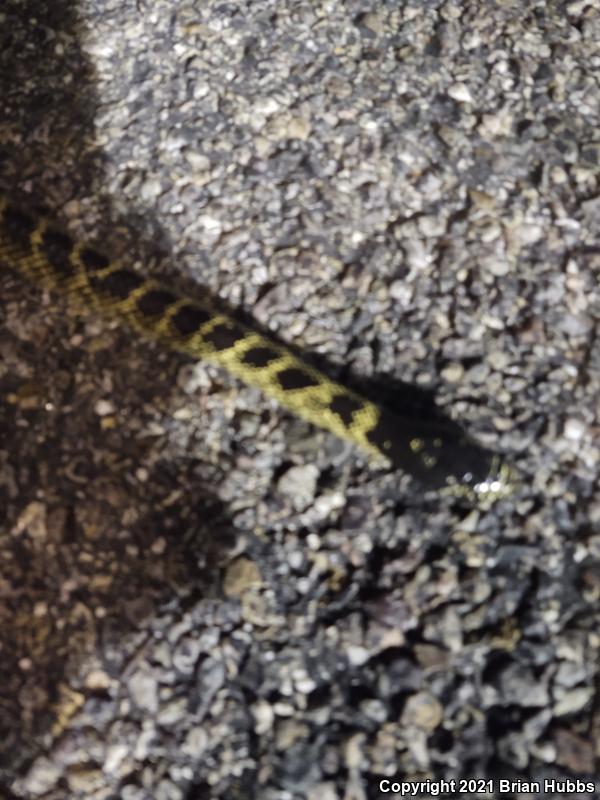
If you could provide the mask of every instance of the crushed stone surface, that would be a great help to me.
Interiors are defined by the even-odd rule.
[[[207,290],[339,374],[371,391],[409,385],[518,467],[522,483],[513,496],[489,508],[460,506],[430,495],[404,477],[374,469],[348,445],[312,428],[221,371],[149,344],[111,320],[87,316],[3,268],[0,280],[0,795],[8,800],[368,800],[381,796],[380,781],[490,779],[497,797],[500,779],[593,781],[600,772],[600,493],[600,348],[598,344],[600,249],[600,13],[594,0],[333,2],[185,0],[7,0],[0,6],[0,191],[49,212],[72,232],[191,292]]]

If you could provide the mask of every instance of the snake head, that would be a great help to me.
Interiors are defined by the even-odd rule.
[[[518,474],[514,468],[502,460],[494,453],[490,458],[489,470],[486,476],[476,475],[469,471],[464,474],[460,482],[451,479],[447,480],[447,486],[441,491],[449,496],[460,497],[487,504],[511,496],[518,486]]]
[[[383,410],[376,425],[369,433],[370,441],[392,466],[407,472],[417,479],[427,489],[432,489],[447,495],[477,502],[495,501],[512,493],[516,485],[516,473],[495,454],[485,449],[465,435],[459,427],[453,423],[408,419]]]

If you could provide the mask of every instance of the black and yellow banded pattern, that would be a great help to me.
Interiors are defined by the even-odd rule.
[[[36,284],[58,290],[75,303],[94,309],[111,318],[118,317],[140,331],[174,349],[219,365],[246,383],[257,387],[301,418],[357,445],[374,459],[406,471],[428,487],[460,495],[496,498],[509,492],[512,484],[510,470],[495,456],[443,424],[398,416],[332,380],[282,346],[219,310],[209,301],[197,302],[178,295],[166,286],[129,268],[118,260],[112,260],[88,244],[77,242],[43,217],[36,217],[0,196],[0,264],[19,271]]]

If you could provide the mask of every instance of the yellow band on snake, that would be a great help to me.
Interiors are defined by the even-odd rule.
[[[107,257],[94,248],[74,240],[43,217],[35,217],[0,196],[0,263],[17,270],[33,282],[60,291],[72,302],[92,308],[109,317],[118,317],[136,329],[178,351],[219,365],[244,382],[257,387],[299,417],[357,445],[372,458],[408,472],[428,487],[459,495],[494,498],[510,493],[513,481],[511,471],[496,456],[444,424],[398,416],[329,378],[286,348],[224,313],[208,300],[197,302],[179,296],[165,286]]]

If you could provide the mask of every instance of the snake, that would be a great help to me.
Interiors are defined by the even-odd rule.
[[[458,498],[486,501],[508,496],[515,488],[515,470],[505,460],[447,422],[401,414],[333,380],[283,343],[238,320],[234,314],[221,307],[209,293],[201,291],[197,300],[176,292],[169,286],[128,266],[122,258],[112,259],[92,244],[77,239],[51,221],[46,213],[40,214],[0,194],[0,264],[23,275],[29,282],[64,294],[67,300],[110,319],[117,318],[142,334],[188,356],[218,365],[241,381],[255,387],[300,418],[359,447],[373,463],[410,474],[423,488]]]

